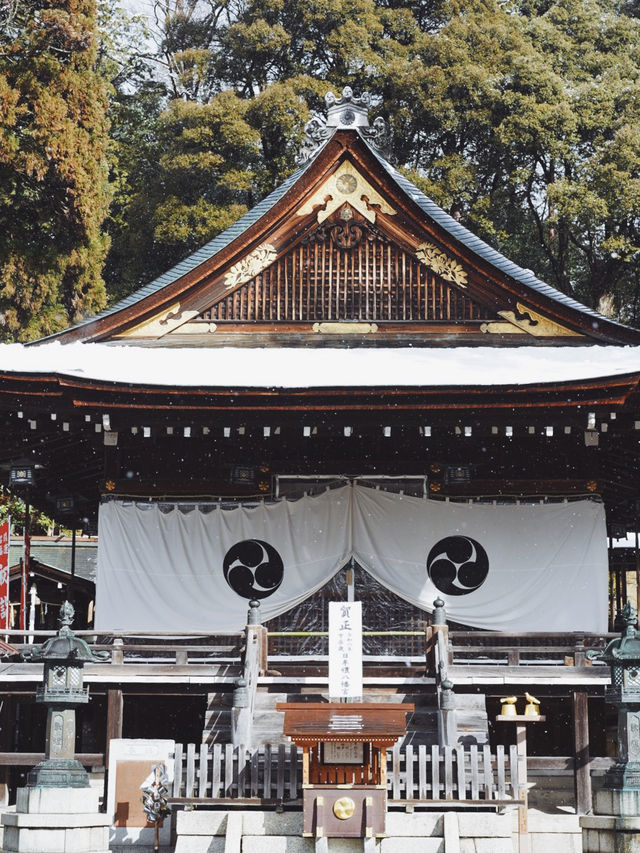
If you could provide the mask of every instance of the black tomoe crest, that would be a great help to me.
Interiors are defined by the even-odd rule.
[[[489,561],[487,553],[480,543],[469,537],[457,535],[443,538],[432,547],[427,559],[427,569],[429,577],[436,588],[444,594],[457,596],[471,593],[480,587],[486,579],[489,569]]]
[[[274,593],[282,583],[284,572],[284,567],[282,559],[276,549],[268,543],[258,539],[250,539],[237,542],[227,552],[223,561],[223,571],[225,579],[229,585],[239,596],[249,599],[263,599]]]

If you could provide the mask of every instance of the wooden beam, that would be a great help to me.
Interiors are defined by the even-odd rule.
[[[32,767],[45,759],[45,753],[15,752],[0,752],[0,767]],[[78,753],[74,756],[84,767],[97,767],[102,766],[105,756],[101,753]]]
[[[122,737],[123,727],[123,694],[122,689],[114,688],[107,691],[107,712],[106,735],[105,758],[105,766],[107,770],[109,769],[110,751],[110,743],[111,739]]]
[[[576,810],[577,814],[588,814],[592,812],[592,793],[590,771],[589,731],[588,704],[588,694],[583,691],[573,691],[574,747],[575,768],[574,777]]]

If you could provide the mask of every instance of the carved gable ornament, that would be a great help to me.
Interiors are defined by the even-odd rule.
[[[182,308],[181,303],[177,302],[145,321],[119,333],[116,337],[123,338],[133,338],[158,339],[173,331],[196,318],[199,313],[195,310],[186,310]]]
[[[480,328],[483,333],[496,334],[527,334],[537,337],[584,337],[581,333],[573,331],[547,318],[518,301],[516,304],[520,317],[516,317],[516,312],[508,310],[503,310],[496,312],[504,319],[503,323],[499,321],[483,323]]]
[[[357,170],[350,161],[346,160],[338,168],[313,194],[297,212],[297,216],[306,216],[317,211],[317,222],[321,223],[342,206],[347,203],[365,217],[369,222],[374,223],[378,211],[393,216],[396,212],[361,174]]]
[[[467,283],[467,273],[459,262],[450,257],[436,246],[428,242],[423,242],[416,251],[416,256],[418,260],[433,271],[436,275],[461,287],[466,289]]]
[[[270,243],[263,243],[229,269],[225,276],[224,281],[225,288],[230,289],[246,282],[253,278],[261,272],[275,260],[277,254],[275,249]]]

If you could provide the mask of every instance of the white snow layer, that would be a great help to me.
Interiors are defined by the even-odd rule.
[[[415,387],[519,385],[577,380],[640,372],[640,347],[592,346],[555,347],[479,348],[249,348],[219,347],[182,349],[89,343],[62,344],[53,342],[29,347],[18,344],[0,344],[0,372],[67,376],[137,385],[160,385],[175,387],[244,388],[365,387]]]

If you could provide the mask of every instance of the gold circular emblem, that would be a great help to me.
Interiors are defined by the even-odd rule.
[[[344,796],[336,800],[333,807],[333,811],[336,817],[341,820],[347,820],[355,813],[355,802],[349,797]]]
[[[336,181],[336,187],[341,193],[348,194],[352,193],[357,188],[357,180],[354,175],[348,173],[344,173],[338,177]]]

